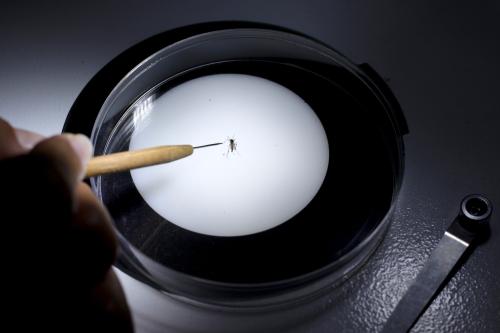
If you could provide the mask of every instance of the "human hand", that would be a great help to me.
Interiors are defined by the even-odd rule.
[[[3,300],[6,320],[14,320],[14,328],[36,325],[38,330],[77,332],[103,331],[114,332],[132,332],[132,321],[122,289],[111,267],[116,255],[117,241],[111,225],[110,216],[86,184],[82,182],[86,165],[92,154],[92,147],[87,138],[81,135],[60,135],[46,139],[37,134],[12,128],[6,121],[0,119],[0,173],[2,177],[0,199],[2,214],[2,238],[1,247],[4,259],[4,275],[8,277],[4,284],[9,289]],[[19,314],[24,320],[15,319]]]

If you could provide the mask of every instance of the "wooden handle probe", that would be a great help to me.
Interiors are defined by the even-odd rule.
[[[193,153],[193,145],[166,145],[138,150],[122,152],[99,156],[92,158],[87,165],[86,177],[91,177],[99,175],[117,172],[174,161],[188,156]]]

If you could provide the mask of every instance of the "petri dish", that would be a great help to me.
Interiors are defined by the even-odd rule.
[[[102,105],[94,125],[91,137],[98,155],[164,144],[183,144],[204,145],[219,141],[223,144],[196,150],[192,157],[168,164],[93,178],[91,183],[94,190],[111,212],[121,243],[121,259],[129,274],[174,297],[194,303],[243,309],[266,306],[281,306],[313,297],[353,273],[377,246],[388,226],[401,182],[404,162],[402,137],[407,130],[400,108],[384,82],[366,65],[357,66],[329,47],[302,35],[273,29],[239,28],[212,31],[192,36],[166,46],[138,64],[119,82]]]

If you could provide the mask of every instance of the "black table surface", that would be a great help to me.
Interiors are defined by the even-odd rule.
[[[457,1],[328,1],[202,1],[184,0],[180,1],[51,1],[24,3],[12,1],[0,4],[0,115],[17,125],[48,133],[60,131],[66,115],[79,92],[95,73],[116,55],[139,41],[163,31],[188,24],[220,20],[243,20],[274,24],[302,32],[326,43],[358,63],[367,62],[386,78],[403,108],[411,131],[406,138],[406,168],[403,185],[392,225],[384,241],[366,265],[325,301],[323,312],[315,319],[296,329],[300,332],[372,332],[380,330],[390,314],[458,211],[460,200],[468,193],[481,193],[490,198],[495,208],[491,222],[491,237],[471,254],[413,328],[415,332],[500,332],[500,104],[500,2],[496,0],[475,2]]]

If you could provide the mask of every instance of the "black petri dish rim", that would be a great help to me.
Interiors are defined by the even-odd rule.
[[[278,258],[270,258],[264,267],[261,262],[254,266],[239,266],[231,277],[206,274],[214,271],[212,267],[198,266],[204,262],[210,262],[206,256],[196,261],[199,271],[186,271],[185,267],[173,267],[173,274],[192,281],[196,285],[179,286],[180,294],[190,294],[195,298],[200,283],[204,287],[211,286],[218,295],[227,298],[228,292],[237,291],[239,295],[260,297],[270,291],[274,294],[282,292],[283,288],[299,285],[328,273],[332,268],[349,259],[357,249],[370,240],[365,235],[379,234],[388,225],[381,222],[389,217],[392,205],[400,186],[403,163],[403,149],[401,137],[407,130],[397,103],[384,83],[367,66],[346,68],[290,59],[254,59],[242,67],[236,61],[211,64],[190,70],[162,84],[164,90],[192,78],[213,73],[239,73],[255,75],[270,79],[286,86],[303,98],[316,110],[325,109],[317,104],[334,90],[340,99],[350,100],[357,112],[342,114],[342,120],[333,123],[326,112],[317,112],[333,145],[330,154],[332,161],[324,184],[315,198],[303,211],[289,221],[268,231],[253,235],[227,239],[222,242],[220,237],[197,235],[188,231],[190,237],[198,237],[194,248],[203,248],[203,243],[219,243],[216,250],[212,250],[212,256],[218,256],[229,251],[238,254],[227,262],[221,261],[221,269],[237,260],[248,263],[251,258],[242,261],[248,253],[242,250],[234,251],[236,244],[268,244],[261,248],[264,253],[272,248],[273,239],[280,235],[288,235],[287,253]],[[314,229],[322,231],[313,235],[298,227],[306,221],[317,217],[318,211],[326,207],[342,218],[353,221],[364,221],[362,228],[355,228],[356,223],[345,223],[334,230]],[[166,289],[164,283],[149,274],[142,257],[137,256],[137,248],[141,248],[139,240],[131,238],[148,232],[133,232],[129,234],[118,226],[125,242],[124,251],[128,257],[128,264],[144,275],[142,279]],[[302,85],[268,74],[283,65],[287,70],[300,72],[316,82],[312,85]],[[286,261],[292,271],[280,268],[273,276],[265,278],[258,276],[256,268],[273,268],[277,259]],[[347,243],[339,249],[331,249],[332,239],[322,242],[317,242],[318,237],[338,235],[344,233],[341,240]],[[186,242],[186,236],[182,234],[182,229],[171,223],[165,223],[164,232],[178,236],[179,244]],[[152,247],[144,250],[147,256],[161,262],[155,254],[173,254],[175,249],[160,249]],[[358,190],[369,183],[368,189],[383,188],[384,195],[373,196]],[[128,183],[124,179],[131,176],[127,174],[111,175],[109,181],[116,184]],[[297,271],[296,261],[288,259],[301,256],[310,258],[301,267],[303,271]],[[325,193],[335,181],[344,190],[334,193]],[[311,256],[315,253],[335,254],[327,260],[321,261],[322,256]],[[384,161],[378,166],[366,169],[366,164],[379,160]],[[112,203],[109,207],[113,215],[120,214]],[[311,87],[322,87],[326,90],[304,91]],[[338,205],[325,205],[325,200],[332,199]],[[186,253],[181,254],[180,264],[186,263]],[[202,298],[214,298],[214,293],[202,294]],[[357,163],[339,165],[338,161],[349,161]],[[305,252],[297,244],[310,246]],[[371,219],[359,219],[362,214],[369,215]],[[267,66],[275,66],[274,70],[262,70]],[[351,129],[356,133],[347,133],[342,129]],[[303,239],[316,239],[310,244]],[[118,181],[112,177],[123,177]],[[332,133],[334,126],[338,132]],[[372,112],[366,113],[368,107]]]

